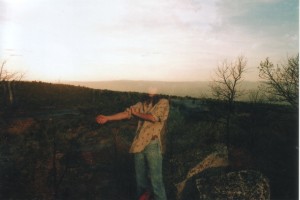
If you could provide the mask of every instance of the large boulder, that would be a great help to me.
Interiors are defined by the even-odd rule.
[[[189,170],[184,180],[176,185],[177,189],[177,200],[202,200],[206,199],[211,200],[225,200],[236,199],[240,200],[247,199],[259,200],[270,199],[270,188],[268,180],[264,175],[257,171],[251,170],[242,170],[239,168],[232,168],[231,163],[228,158],[228,151],[225,145],[219,145],[214,149],[215,151],[205,156],[203,160],[194,167]]]
[[[191,169],[188,172],[185,179],[181,182],[177,184],[176,183],[177,193],[177,199],[181,199],[181,196],[183,191],[186,186],[186,183],[196,175],[197,175],[206,170],[212,168],[226,167],[229,165],[228,158],[228,151],[226,146],[224,145],[218,145],[214,148],[215,150],[216,151],[212,153],[205,157],[201,162]]]
[[[270,188],[268,180],[264,175],[257,171],[249,170],[242,171],[231,172],[218,176],[204,177],[200,177],[194,180],[197,188],[198,194],[198,198],[195,199],[206,200],[204,199],[221,200],[225,199],[228,200],[266,200],[270,199]]]

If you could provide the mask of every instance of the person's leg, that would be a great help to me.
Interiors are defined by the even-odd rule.
[[[150,178],[154,195],[154,199],[157,200],[165,200],[167,199],[165,191],[164,182],[163,184],[162,164],[162,156],[159,143],[158,140],[154,140],[146,147],[146,151],[145,152],[149,168]]]
[[[139,153],[135,153],[134,156],[135,164],[136,182],[137,192],[136,190],[137,198],[142,194],[143,194],[148,187],[149,189],[149,183],[147,177],[146,162],[145,157],[143,153],[143,152]]]

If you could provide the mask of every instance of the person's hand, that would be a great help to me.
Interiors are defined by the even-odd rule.
[[[96,118],[96,122],[99,124],[104,124],[108,122],[108,118],[106,116],[102,115],[98,115]]]
[[[131,113],[134,115],[138,115],[136,114],[139,113],[139,109],[133,107],[129,108],[131,109]]]

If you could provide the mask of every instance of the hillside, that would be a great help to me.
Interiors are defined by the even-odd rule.
[[[128,200],[133,199],[135,187],[133,157],[128,151],[134,135],[137,121],[134,119],[99,125],[95,123],[95,116],[100,113],[107,114],[118,112],[135,103],[141,99],[142,94],[134,92],[120,92],[68,85],[37,82],[15,82],[14,86],[15,102],[11,106],[5,99],[6,95],[0,90],[1,105],[0,110],[0,182],[1,188],[0,199],[91,199]],[[229,142],[226,146],[226,106],[223,102],[210,99],[201,99],[169,96],[171,104],[167,133],[167,150],[164,156],[164,176],[168,199],[174,200],[177,192],[175,185],[185,180],[189,171],[207,158],[211,158],[217,152],[228,157],[228,164],[220,166],[209,171],[203,171],[201,175],[219,177],[219,174],[250,172],[254,171],[263,175],[270,186],[271,199],[297,199],[298,195],[298,112],[287,106],[264,103],[235,102],[235,112],[231,118]],[[204,185],[213,186],[207,179]],[[182,200],[192,200],[188,197]],[[211,190],[207,189],[209,195]]]

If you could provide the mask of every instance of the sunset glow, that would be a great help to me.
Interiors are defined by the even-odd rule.
[[[298,54],[299,48],[299,6],[297,0],[204,0],[170,0],[162,1],[158,0],[146,1],[122,0],[101,1],[91,0],[0,0],[0,60],[7,60],[7,69],[13,71],[24,71],[26,80],[59,81],[92,81],[115,80],[150,80],[173,81],[203,81],[210,80],[213,72],[219,62],[225,59],[230,60],[242,55],[248,59],[248,69],[246,77],[249,80],[256,80],[258,76],[257,68],[260,62],[268,57],[276,63],[289,57]]]

